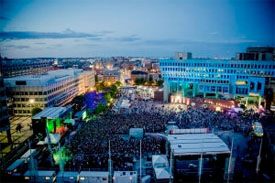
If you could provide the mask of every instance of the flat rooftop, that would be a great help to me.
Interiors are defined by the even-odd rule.
[[[170,146],[173,151],[175,156],[182,156],[206,154],[230,154],[230,151],[228,147],[217,135],[210,133],[205,133],[201,134],[188,134],[172,135],[168,135],[168,141],[170,142]]]
[[[39,119],[43,118],[54,119],[59,117],[69,110],[69,108],[65,107],[48,107],[44,109],[44,110],[32,117],[32,119]]]
[[[79,73],[83,72],[83,70],[81,69],[58,69],[60,70],[56,70],[50,71],[44,74],[36,75],[25,75],[8,78],[4,79],[5,85],[5,86],[10,87],[25,86],[23,87],[34,86],[46,86],[46,85],[61,81],[62,80],[69,79],[67,78],[77,77]],[[21,82],[21,84],[17,83],[20,82]]]

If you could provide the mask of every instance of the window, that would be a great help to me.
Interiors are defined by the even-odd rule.
[[[262,83],[258,82],[257,86],[257,90],[261,90],[262,86]]]
[[[26,81],[16,81],[16,85],[26,85]]]

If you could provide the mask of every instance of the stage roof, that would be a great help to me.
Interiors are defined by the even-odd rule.
[[[50,119],[55,119],[62,116],[65,112],[66,112],[71,108],[63,107],[48,107],[44,109],[44,110],[32,117],[32,119],[40,119],[44,117]]]
[[[173,151],[175,156],[199,155],[202,153],[203,154],[230,154],[230,151],[228,147],[217,135],[210,133],[205,133],[203,134],[192,134],[172,135],[168,135],[168,141],[170,142],[170,146]]]

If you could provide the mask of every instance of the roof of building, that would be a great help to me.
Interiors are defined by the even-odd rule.
[[[36,149],[30,149],[26,151],[21,157],[21,159],[25,159],[30,157],[31,155],[36,154],[37,150],[36,152]]]
[[[79,176],[83,176],[98,177],[108,177],[108,172],[93,171],[81,171],[79,175]]]
[[[57,177],[77,177],[79,173],[75,171],[76,172],[70,172],[66,171],[64,172],[59,172],[57,175]]]
[[[154,168],[155,173],[156,177],[157,180],[164,179],[170,179],[170,176],[171,176],[172,179],[172,175],[170,175],[170,173],[170,169],[168,168]]]
[[[84,71],[81,69],[58,69],[60,70],[56,70],[50,71],[44,74],[36,75],[26,75],[18,76],[10,78],[6,78],[4,81],[6,86],[10,87],[21,86],[43,86],[60,81],[66,79],[77,76],[80,73]],[[18,81],[25,81],[25,83],[20,85],[17,84]]]
[[[161,167],[159,166],[160,164],[162,168],[163,167],[167,167],[168,165],[168,160],[166,155],[153,155],[152,158],[152,164],[154,168],[159,167]]]
[[[24,176],[32,176],[30,175],[44,176],[53,177],[53,176],[55,173],[55,171],[42,170],[32,171],[29,170],[25,172]]]
[[[168,135],[168,139],[170,143],[170,146],[174,153],[174,155],[199,155],[203,153],[204,154],[229,154],[230,152],[229,148],[228,147],[217,135],[210,133],[207,133],[203,134],[192,134],[172,135]]]
[[[44,110],[32,117],[32,119],[39,119],[43,118],[54,119],[60,117],[71,108],[63,107],[48,107],[44,109]]]

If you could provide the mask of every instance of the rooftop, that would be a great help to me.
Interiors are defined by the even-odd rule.
[[[174,155],[190,155],[211,154],[227,154],[231,153],[228,147],[217,135],[210,133],[206,133],[204,134],[193,134],[173,135],[168,135],[168,141],[169,139],[171,149],[174,151]]]
[[[48,107],[44,109],[44,110],[32,117],[32,119],[38,119],[45,118],[45,117],[49,119],[53,119],[57,118],[61,116],[66,112],[70,109],[69,108],[63,107]]]
[[[4,80],[6,86],[13,87],[21,85],[26,86],[43,86],[66,79],[76,76],[84,70],[81,69],[62,69],[58,70],[50,71],[48,73],[39,75],[25,75],[8,78]],[[21,84],[18,84],[18,82],[21,82]]]

